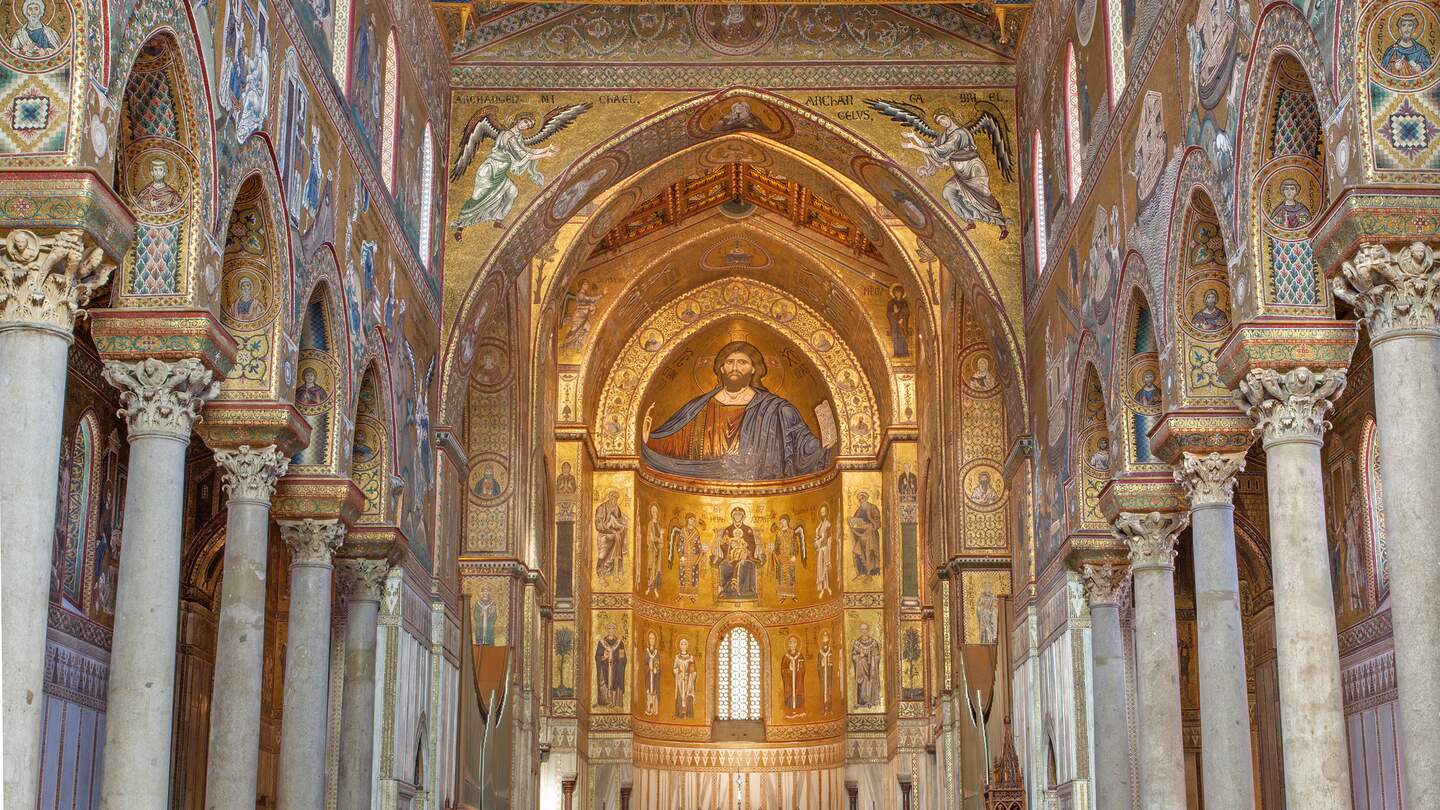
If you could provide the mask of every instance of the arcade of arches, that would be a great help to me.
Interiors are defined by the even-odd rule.
[[[1426,0],[962,0],[956,3],[568,4],[379,0],[14,0],[0,30],[0,526],[5,810],[491,810],[1240,810],[1421,810],[1440,802],[1440,587],[1432,537],[1440,518],[1440,66],[1440,8]]]

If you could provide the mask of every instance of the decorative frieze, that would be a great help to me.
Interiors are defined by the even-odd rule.
[[[1273,369],[1259,368],[1250,370],[1239,383],[1234,395],[1235,403],[1250,415],[1262,437],[1263,446],[1290,441],[1322,442],[1324,433],[1330,426],[1325,417],[1346,387],[1346,370],[1332,369],[1315,372],[1306,367],[1298,367],[1282,373]]]
[[[1242,453],[1223,454],[1214,452],[1203,456],[1188,452],[1183,454],[1180,465],[1175,471],[1175,480],[1184,487],[1190,500],[1192,509],[1214,506],[1230,506],[1233,502],[1233,493],[1238,474],[1244,470],[1245,458]]]
[[[205,403],[217,397],[220,386],[213,378],[213,372],[196,359],[186,358],[171,363],[151,358],[131,363],[116,361],[107,361],[103,374],[105,380],[120,391],[121,407],[117,415],[126,420],[131,440],[141,436],[160,436],[187,441]]]
[[[1369,327],[1372,342],[1381,341],[1398,333],[1422,331],[1440,335],[1440,319],[1436,316],[1440,307],[1440,267],[1433,249],[1418,241],[1395,253],[1378,244],[1362,244],[1353,260],[1342,263],[1341,274],[1331,280],[1333,294],[1354,306],[1360,321]]]
[[[344,541],[346,526],[337,519],[317,520],[307,519],[278,521],[282,538],[289,547],[293,564],[323,567],[331,567],[334,550]]]
[[[1153,512],[1145,514],[1121,513],[1115,523],[1114,532],[1115,537],[1125,542],[1130,550],[1131,570],[1139,571],[1157,568],[1173,569],[1176,552],[1175,545],[1178,535],[1189,523],[1188,513],[1175,513],[1169,514]]]
[[[44,686],[45,693],[101,712],[105,711],[108,682],[108,664],[51,641],[46,647]]]
[[[273,444],[253,450],[249,445],[242,445],[234,449],[216,449],[213,454],[222,471],[223,488],[231,502],[251,502],[269,504],[275,490],[276,481],[288,471],[289,459]]]
[[[81,317],[94,292],[106,283],[114,269],[99,247],[85,250],[82,231],[75,229],[61,231],[55,235],[43,237],[23,228],[9,231],[0,250],[0,327],[22,325],[55,330],[69,336],[77,317]]]

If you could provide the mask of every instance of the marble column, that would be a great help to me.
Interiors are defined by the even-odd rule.
[[[1337,636],[1325,519],[1321,450],[1328,412],[1345,386],[1344,370],[1314,372],[1302,367],[1282,373],[1272,369],[1253,369],[1239,382],[1235,401],[1256,421],[1265,451],[1274,595],[1275,629],[1280,692],[1286,799],[1289,806],[1317,810],[1347,810],[1351,807],[1348,751],[1344,724]]]
[[[347,808],[368,808],[372,805],[374,724],[375,709],[377,628],[380,596],[389,568],[384,560],[346,559],[338,562],[339,584],[346,608],[345,652],[339,748],[337,806]]]
[[[1122,564],[1085,564],[1082,573],[1091,616],[1091,639],[1093,674],[1093,711],[1095,740],[1102,742],[1095,747],[1096,806],[1102,808],[1123,808],[1131,805],[1130,757],[1126,711],[1126,681],[1125,646],[1120,623],[1120,607],[1129,591],[1129,567]]]
[[[102,810],[166,807],[168,793],[178,622],[185,458],[193,426],[204,403],[218,394],[219,384],[212,381],[212,373],[194,358],[170,363],[149,359],[134,363],[107,362],[103,373],[106,380],[119,389],[130,446],[128,484],[125,499],[125,541],[121,547],[107,701],[104,758],[100,804]]]
[[[1255,796],[1247,676],[1235,540],[1233,494],[1237,474],[1244,469],[1244,455],[1211,453],[1204,456],[1185,452],[1174,478],[1186,488],[1191,504],[1191,528],[1199,658],[1203,787],[1207,804],[1219,807],[1252,808]]]
[[[291,552],[291,579],[281,738],[278,802],[282,808],[318,808],[324,806],[329,674],[332,578],[332,555],[345,536],[345,525],[336,519],[322,520],[306,519],[280,522],[281,532]]]
[[[98,249],[86,256],[80,231],[65,231],[53,237],[40,237],[27,230],[14,230],[0,244],[0,390],[4,390],[6,419],[0,421],[0,553],[5,563],[0,589],[4,592],[3,641],[0,650],[6,681],[3,696],[3,785],[7,806],[34,807],[37,800],[50,576],[55,539],[56,506],[68,354],[73,337],[73,325],[96,288],[104,284],[112,269]]]
[[[1136,691],[1139,734],[1137,754],[1140,784],[1140,805],[1148,810],[1187,810],[1174,586],[1175,539],[1188,523],[1188,516],[1153,513],[1121,513],[1115,523],[1115,537],[1126,542],[1130,550],[1135,605]]]
[[[1395,254],[1378,245],[1363,245],[1354,260],[1343,265],[1343,277],[1332,280],[1336,296],[1352,303],[1369,333],[1373,355],[1375,402],[1386,525],[1400,733],[1406,802],[1414,807],[1440,807],[1440,771],[1430,747],[1440,734],[1440,567],[1433,545],[1440,515],[1440,432],[1434,422],[1440,408],[1440,265],[1432,248],[1417,243]]]
[[[265,627],[266,573],[271,500],[277,479],[287,471],[289,460],[274,444],[258,448],[243,445],[236,449],[218,449],[214,452],[227,496],[227,521],[211,710],[206,786],[206,810],[254,810],[259,762],[260,719]]]

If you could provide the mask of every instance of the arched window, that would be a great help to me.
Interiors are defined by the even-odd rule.
[[[430,125],[427,123],[423,132],[422,143],[421,184],[419,230],[419,251],[421,262],[428,266],[430,262],[432,223],[432,211],[434,191],[434,152]]]
[[[747,629],[737,626],[732,628],[722,637],[717,652],[717,696],[716,719],[721,720],[761,720],[761,656],[759,643]]]
[[[1127,78],[1126,53],[1124,27],[1124,10],[1122,0],[1106,0],[1107,26],[1107,40],[1109,48],[1108,64],[1110,83],[1109,106],[1113,110],[1126,86]]]
[[[387,188],[394,192],[394,175],[397,121],[397,87],[398,83],[395,42],[393,31],[387,38],[385,65],[384,88],[382,114],[382,140],[381,163],[382,178]]]
[[[1388,597],[1389,577],[1388,540],[1379,459],[1380,450],[1375,420],[1367,419],[1363,435],[1363,447],[1362,468],[1364,475],[1366,534],[1369,541],[1369,552],[1373,567],[1372,575],[1375,586],[1375,604],[1382,602]]]
[[[1036,266],[1036,276],[1043,274],[1047,259],[1048,239],[1046,217],[1047,204],[1044,175],[1044,146],[1040,129],[1035,129],[1032,142],[1033,170],[1032,184]]]
[[[1065,106],[1064,110],[1068,164],[1068,189],[1070,202],[1074,202],[1080,190],[1082,157],[1084,149],[1081,142],[1078,89],[1078,76],[1073,42],[1067,45],[1065,81]]]

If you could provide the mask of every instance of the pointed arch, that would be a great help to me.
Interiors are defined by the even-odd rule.
[[[1193,190],[1181,217],[1182,240],[1175,247],[1176,278],[1169,292],[1172,324],[1173,350],[1170,354],[1175,380],[1175,406],[1205,406],[1228,407],[1231,402],[1230,391],[1219,375],[1218,354],[1235,327],[1226,246],[1213,200],[1202,188]]]
[[[235,339],[240,351],[234,366],[221,385],[221,398],[229,400],[280,400],[288,393],[281,369],[284,326],[288,319],[292,289],[287,230],[284,224],[277,184],[266,184],[266,179],[274,180],[273,174],[254,171],[238,183],[225,232],[220,281],[220,321]]]
[[[362,376],[356,404],[351,452],[351,480],[365,496],[365,505],[357,522],[363,524],[380,524],[386,522],[388,497],[391,488],[392,452],[388,412],[388,398],[379,361],[371,363]]]
[[[1046,193],[1043,136],[1037,127],[1032,136],[1032,207],[1034,234],[1034,248],[1036,260],[1035,278],[1043,278],[1048,258],[1047,207],[1048,203]]]
[[[99,423],[93,410],[87,409],[78,421],[72,434],[62,443],[57,508],[54,583],[63,599],[78,610],[82,606],[85,592],[88,553],[95,535],[95,497],[102,482],[97,477],[100,454],[98,437]]]
[[[173,306],[189,304],[194,295],[194,269],[198,265],[207,184],[197,132],[208,128],[196,120],[188,94],[194,92],[187,80],[183,52],[170,32],[158,33],[141,47],[130,72],[120,107],[114,186],[136,217],[136,237],[125,257],[117,286],[118,304],[133,306]]]
[[[436,195],[434,176],[434,142],[431,125],[427,120],[424,128],[421,143],[422,150],[420,187],[422,191],[419,221],[419,256],[423,265],[433,271],[433,259],[431,249],[431,243],[433,232],[433,199]]]
[[[1079,471],[1075,502],[1078,507],[1078,521],[1072,524],[1072,529],[1097,528],[1104,530],[1108,523],[1100,507],[1100,492],[1111,479],[1114,461],[1114,450],[1110,435],[1105,394],[1101,385],[1101,376],[1093,362],[1086,361],[1079,395],[1075,399],[1077,408],[1075,441],[1075,469]]]
[[[1363,430],[1360,463],[1363,476],[1361,483],[1364,493],[1363,512],[1366,562],[1368,566],[1367,587],[1370,592],[1371,604],[1378,606],[1389,597],[1390,568],[1383,487],[1379,457],[1380,445],[1374,417],[1370,416],[1366,420]]]
[[[315,286],[302,312],[297,370],[293,396],[294,404],[311,426],[311,442],[295,454],[291,462],[293,470],[333,471],[337,465],[339,454],[336,450],[340,437],[339,404],[347,393],[344,367],[340,361],[339,346],[341,335],[336,327],[334,296],[330,292],[328,281],[321,280]]]
[[[1112,387],[1116,394],[1115,400],[1124,416],[1121,426],[1123,432],[1122,451],[1118,456],[1120,463],[1114,465],[1115,469],[1137,470],[1164,466],[1151,452],[1149,433],[1163,413],[1164,407],[1158,345],[1155,338],[1154,313],[1143,290],[1132,286],[1125,314],[1123,340],[1116,348],[1116,360],[1112,369]]]
[[[728,615],[712,626],[704,648],[708,659],[709,683],[714,684],[712,709],[715,720],[765,721],[770,702],[765,699],[765,690],[770,681],[767,663],[771,660],[768,633],[753,617],[737,613]],[[696,695],[704,693],[697,688]]]

